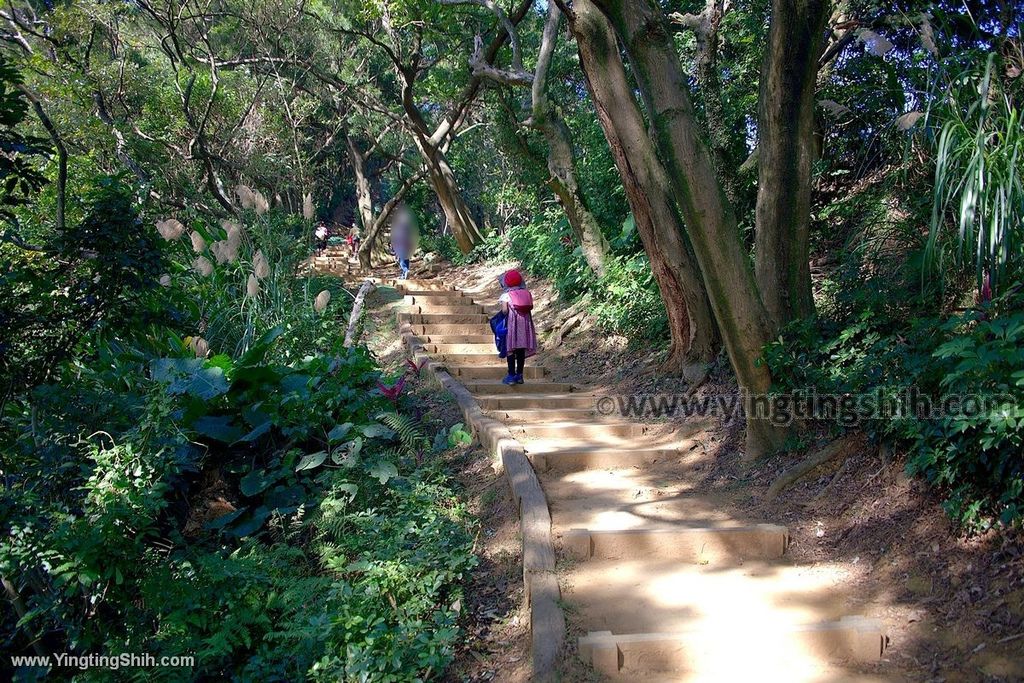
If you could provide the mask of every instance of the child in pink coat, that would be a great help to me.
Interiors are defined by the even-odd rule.
[[[502,312],[506,315],[507,325],[507,335],[506,342],[508,374],[503,381],[504,384],[522,384],[525,360],[537,352],[537,340],[532,314],[533,303],[532,296],[526,287],[521,274],[513,269],[504,273],[499,280],[504,293],[499,297]]]

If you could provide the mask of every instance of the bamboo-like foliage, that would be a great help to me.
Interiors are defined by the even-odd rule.
[[[957,249],[953,251],[958,266],[972,262],[980,284],[988,274],[994,287],[1009,272],[1020,268],[1024,254],[1024,189],[1021,178],[1021,166],[1024,161],[1024,134],[1019,109],[1005,93],[999,91],[995,71],[995,54],[991,54],[980,78],[967,78],[967,87],[951,87],[945,105],[939,115],[943,120],[937,141],[935,189],[927,252],[932,262],[942,261],[944,229],[951,215],[955,224]]]

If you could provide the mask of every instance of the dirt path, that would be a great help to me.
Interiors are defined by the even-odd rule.
[[[503,386],[504,366],[495,356],[487,320],[490,310],[469,294],[432,281],[402,283],[405,317],[430,354],[473,394],[483,410],[506,423],[524,445],[543,485],[549,503],[559,559],[558,572],[570,634],[564,674],[569,680],[585,680],[597,673],[623,680],[735,680],[822,681],[867,680],[886,647],[885,627],[843,590],[848,578],[846,568],[827,564],[803,565],[786,559],[787,529],[768,520],[747,518],[729,495],[696,494],[692,467],[702,453],[697,447],[707,425],[694,423],[666,433],[665,424],[646,424],[599,413],[597,391],[572,382],[552,382],[543,362],[528,364],[525,385]]]
[[[621,680],[731,680],[742,675],[762,680],[1024,681],[1023,641],[1024,545],[1015,534],[964,539],[950,529],[934,494],[902,474],[901,462],[866,445],[838,472],[826,467],[774,503],[762,494],[788,459],[769,460],[752,469],[740,465],[736,448],[741,436],[732,423],[698,424],[679,419],[624,430],[607,423],[624,421],[593,414],[600,394],[679,393],[678,381],[649,374],[658,352],[627,350],[622,338],[600,334],[587,323],[572,339],[530,361],[536,376],[519,388],[500,385],[504,364],[495,357],[483,311],[493,309],[497,294],[495,279],[509,264],[488,263],[431,273],[424,290],[383,287],[374,295],[380,309],[365,334],[399,364],[404,353],[394,321],[394,306],[416,307],[418,333],[434,359],[446,363],[488,412],[517,431],[543,484],[552,514],[563,606],[569,627],[561,681],[603,680],[593,666],[595,640],[600,651],[610,638],[586,638],[591,632],[610,631],[615,649],[615,677]],[[477,449],[462,477],[493,540],[480,548],[503,559],[473,579],[489,596],[466,626],[471,635],[444,680],[522,682],[527,678],[528,612],[492,609],[499,593],[506,604],[522,593],[513,556],[517,533],[502,482],[488,471],[487,455]],[[810,625],[852,626],[841,617],[852,615],[875,619],[868,637],[890,636],[889,648],[868,660],[822,642]],[[784,525],[788,542],[781,557],[758,558],[721,539],[740,527],[767,523]],[[549,282],[531,282],[541,325],[557,320],[563,308]],[[730,379],[722,370],[700,392],[729,394]],[[694,551],[690,529],[720,528]],[[324,259],[339,276],[360,277],[339,259]],[[616,532],[633,542],[609,551]],[[585,535],[590,555],[581,552]]]

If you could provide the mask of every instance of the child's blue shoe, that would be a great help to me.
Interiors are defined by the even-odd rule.
[[[501,382],[505,385],[512,385],[517,383],[517,376],[512,374],[508,374]]]
[[[523,374],[519,374],[515,375],[515,384],[524,384],[524,378]]]

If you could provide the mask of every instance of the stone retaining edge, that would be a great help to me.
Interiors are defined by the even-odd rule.
[[[551,531],[552,524],[548,505],[538,478],[520,443],[504,423],[486,416],[470,392],[444,368],[443,363],[436,363],[423,349],[424,343],[412,330],[412,324],[399,312],[398,317],[400,334],[415,363],[423,365],[455,399],[463,415],[465,423],[480,442],[491,452],[493,469],[504,473],[519,512],[522,544],[523,582],[530,611],[532,679],[541,682],[553,681],[558,676],[556,672],[566,635],[565,615],[560,605],[560,590],[555,571],[555,555]]]

